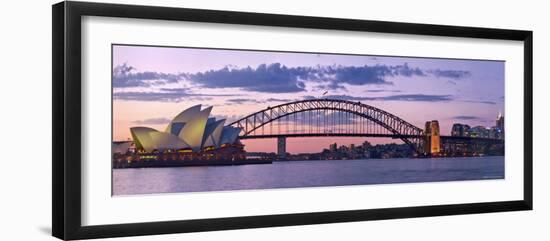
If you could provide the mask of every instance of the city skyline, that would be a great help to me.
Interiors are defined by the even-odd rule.
[[[504,61],[441,59],[409,57],[365,56],[334,54],[298,53],[159,47],[113,45],[113,141],[131,139],[129,128],[135,126],[143,126],[160,129],[167,125],[171,117],[183,110],[197,104],[215,107],[212,115],[229,123],[243,116],[270,106],[298,100],[316,98],[329,98],[359,101],[385,110],[398,116],[419,127],[429,120],[439,120],[442,135],[450,135],[453,123],[462,123],[474,126],[492,126],[499,112],[504,114]],[[336,141],[343,144],[362,143],[366,138],[337,138],[307,138],[308,145],[291,145],[304,141],[300,138],[289,138],[289,153],[316,152]],[[245,140],[245,145],[249,151],[274,151],[274,140]],[[370,142],[377,143],[400,142],[396,140],[377,139]]]

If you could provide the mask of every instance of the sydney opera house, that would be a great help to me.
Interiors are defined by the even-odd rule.
[[[242,129],[229,126],[224,126],[225,119],[218,120],[209,117],[213,107],[209,107],[201,110],[201,105],[197,105],[184,110],[179,114],[169,123],[164,131],[160,131],[147,127],[134,127],[130,128],[133,142],[117,142],[113,143],[113,152],[115,161],[126,161],[129,163],[135,161],[155,160],[160,161],[182,161],[186,160],[190,161],[205,160],[234,160],[244,158],[244,149],[238,138],[239,133]]]

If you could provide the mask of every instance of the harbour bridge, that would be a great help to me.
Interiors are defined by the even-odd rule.
[[[282,156],[286,155],[286,138],[299,137],[328,137],[332,136],[349,137],[371,137],[400,139],[409,146],[418,155],[429,155],[434,151],[439,152],[440,146],[465,143],[469,145],[477,145],[500,144],[503,140],[497,139],[456,136],[439,136],[439,126],[428,126],[424,129],[418,127],[395,115],[378,108],[359,102],[337,99],[307,99],[271,106],[244,117],[229,125],[240,128],[239,139],[277,138],[278,154]]]

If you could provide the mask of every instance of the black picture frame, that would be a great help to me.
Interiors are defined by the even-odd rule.
[[[53,116],[52,197],[52,235],[61,239],[80,239],[159,234],[283,226],[421,217],[526,210],[531,210],[533,206],[532,177],[532,73],[533,31],[497,29],[359,20],[238,12],[176,8],[80,2],[61,2],[52,6],[52,22],[53,26],[52,41]],[[82,16],[95,16],[218,23],[337,30],[423,35],[523,41],[524,45],[524,162],[523,199],[495,202],[374,209],[254,216],[154,222],[140,222],[125,224],[82,226],[81,221],[81,97],[81,20]]]

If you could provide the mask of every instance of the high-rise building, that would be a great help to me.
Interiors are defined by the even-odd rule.
[[[496,123],[496,127],[502,130],[504,130],[504,117],[500,111],[498,117],[497,115]]]
[[[501,137],[501,131],[498,127],[494,126],[489,129],[489,138],[494,139],[500,139]]]
[[[362,144],[363,149],[365,149],[365,150],[371,147],[372,147],[371,143],[367,141],[364,141]]]
[[[329,150],[332,152],[336,152],[337,150],[337,143],[334,143],[329,145]]]
[[[500,111],[498,117],[497,115],[496,123],[497,133],[496,138],[500,139],[504,139],[505,129],[504,121],[504,117]]]
[[[470,132],[470,126],[465,124],[455,123],[452,128],[451,133],[452,136],[460,136],[462,137],[469,136]]]
[[[476,126],[470,129],[470,135],[471,137],[484,138],[489,138],[490,136],[490,129],[484,126]]]

